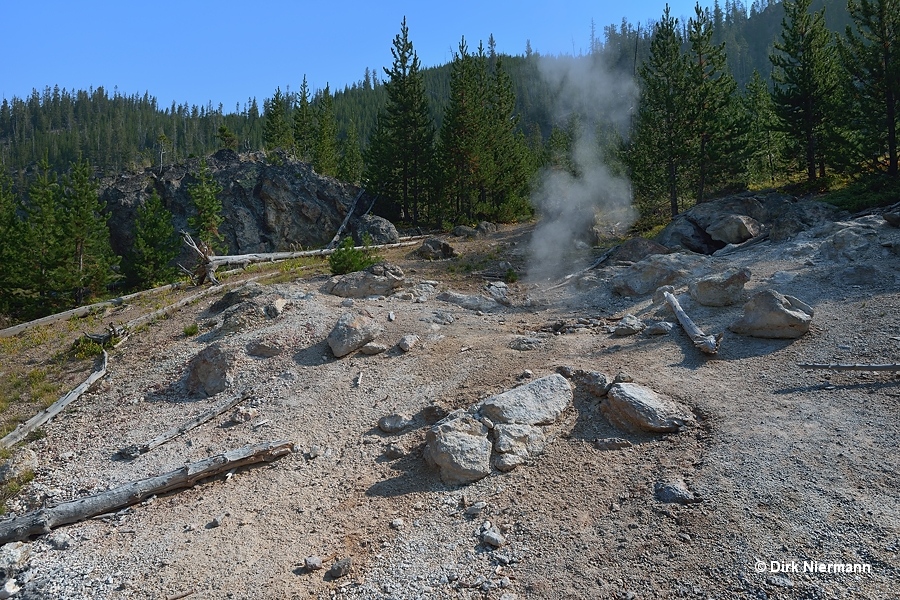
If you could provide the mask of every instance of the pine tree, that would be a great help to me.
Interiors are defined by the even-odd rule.
[[[62,210],[60,222],[63,234],[61,241],[63,258],[57,276],[61,289],[67,290],[76,305],[82,305],[87,298],[103,292],[109,284],[118,278],[114,270],[118,265],[119,259],[112,251],[109,231],[103,211],[104,207],[99,200],[96,183],[92,176],[93,169],[86,159],[73,164],[69,175],[64,178],[64,190],[62,196]]]
[[[291,129],[287,121],[286,100],[278,87],[273,98],[264,102],[264,118],[265,122],[263,133],[265,146],[268,151],[279,149],[289,151],[293,148],[293,137]]]
[[[342,150],[338,170],[338,177],[344,181],[355,184],[359,184],[362,178],[363,164],[363,159],[360,147],[359,138],[355,124],[352,120],[348,126],[346,138],[341,142]]]
[[[317,106],[318,128],[313,159],[314,169],[320,174],[335,177],[338,171],[339,155],[337,135],[337,126],[335,118],[333,99],[327,84],[318,99]]]
[[[60,264],[64,261],[62,240],[64,233],[62,227],[62,189],[59,184],[57,174],[51,170],[46,155],[40,162],[35,176],[29,188],[28,201],[25,207],[25,246],[29,249],[23,258],[23,288],[28,294],[28,314],[49,314],[56,308],[67,305],[66,290],[62,289],[56,278]]]
[[[767,183],[774,186],[777,174],[781,167],[781,156],[784,146],[784,135],[779,129],[772,96],[768,86],[757,70],[753,75],[742,98],[742,107],[747,125],[746,139],[747,153],[747,173],[750,181],[757,183]]]
[[[129,273],[132,285],[148,288],[173,281],[176,275],[176,270],[171,264],[179,253],[179,240],[175,233],[171,212],[166,207],[154,189],[149,198],[138,208],[134,228],[134,240],[129,259]]]
[[[690,165],[691,108],[689,104],[688,59],[682,53],[678,19],[672,17],[667,5],[662,18],[654,27],[649,59],[640,67],[642,93],[629,158],[635,191],[645,202],[642,212],[655,212],[655,198],[664,194],[668,199],[671,216],[676,216],[680,211],[679,195],[684,188],[685,169]]]
[[[300,90],[297,96],[296,104],[294,108],[292,120],[293,139],[296,155],[301,161],[308,162],[312,161],[317,136],[316,125],[312,107],[310,103],[310,94],[306,76],[304,75]]]
[[[11,179],[4,171],[0,171],[0,316],[14,316],[20,308],[22,265],[26,250],[24,244],[23,225],[18,216],[19,204],[13,190]]]
[[[188,186],[188,193],[195,207],[196,214],[188,218],[188,224],[195,232],[200,240],[212,251],[219,249],[223,238],[219,231],[219,227],[224,220],[222,213],[222,204],[217,195],[223,190],[220,185],[214,180],[209,170],[205,159],[201,159],[199,171],[196,175],[197,182]]]
[[[826,126],[833,112],[831,103],[837,90],[835,52],[824,24],[824,10],[814,13],[809,12],[811,0],[785,1],[785,17],[782,22],[781,41],[775,44],[776,53],[771,55],[770,59],[774,67],[773,78],[775,82],[774,97],[777,113],[788,137],[801,149],[808,181],[814,181],[818,175],[824,176],[825,153],[828,145]]]
[[[239,143],[237,136],[224,124],[223,124],[218,127],[216,137],[221,148],[237,151]]]
[[[688,21],[689,60],[688,77],[689,106],[691,110],[690,121],[689,144],[696,202],[704,202],[710,183],[721,183],[728,178],[729,165],[740,164],[741,160],[735,160],[737,152],[733,143],[741,137],[735,130],[737,126],[733,104],[736,90],[734,79],[727,72],[724,44],[713,44],[713,20],[697,3],[695,7],[695,16]]]
[[[400,32],[394,39],[391,51],[393,57],[392,68],[384,70],[389,79],[383,84],[388,98],[384,115],[379,118],[383,145],[377,153],[387,163],[369,169],[367,178],[376,193],[398,203],[402,210],[401,218],[411,220],[414,226],[419,224],[421,208],[427,204],[433,148],[434,130],[431,118],[419,59],[408,36],[408,28],[404,16]]]
[[[898,149],[897,132],[900,115],[900,2],[896,0],[850,0],[848,8],[856,30],[848,26],[846,30],[846,41],[841,47],[843,62],[853,81],[852,93],[858,113],[861,117],[864,143],[869,156],[880,157],[886,153],[888,158],[887,173],[893,177],[898,177]]]

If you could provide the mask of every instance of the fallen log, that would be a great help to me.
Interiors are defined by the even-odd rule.
[[[574,273],[569,274],[563,278],[563,281],[548,288],[546,291],[549,291],[557,289],[566,285],[577,277],[582,275],[593,269],[597,268],[609,258],[620,246],[616,245],[609,249],[589,266]]]
[[[696,325],[684,311],[673,294],[668,291],[663,291],[663,297],[675,313],[678,320],[684,330],[698,349],[707,354],[714,354],[718,351],[723,334],[722,332],[716,336],[711,335],[707,335]]]
[[[893,372],[900,371],[900,363],[878,364],[863,364],[855,363],[851,364],[845,363],[798,363],[798,366],[805,369],[815,369],[845,371],[888,371]]]
[[[178,426],[170,429],[151,440],[142,444],[131,445],[120,449],[116,455],[126,459],[133,459],[173,439],[182,435],[228,410],[250,397],[250,394],[241,394],[212,407],[208,410]]]
[[[288,441],[277,441],[248,446],[228,451],[182,467],[164,474],[136,481],[87,497],[66,502],[5,521],[0,523],[0,544],[16,541],[24,541],[34,536],[43,535],[60,526],[78,522],[99,515],[115,511],[139,502],[147,498],[194,486],[202,480],[222,474],[234,469],[262,462],[271,462],[293,451],[293,443]]]
[[[365,192],[365,189],[361,189],[359,193],[354,200],[345,218],[333,238],[326,247],[326,249],[334,248],[339,240],[341,235],[352,217],[358,202]]]
[[[107,351],[103,350],[101,367],[95,371],[81,384],[59,399],[46,409],[42,411],[24,423],[20,424],[17,428],[0,440],[0,447],[8,448],[23,440],[30,433],[47,422],[63,410],[67,406],[78,398],[85,392],[99,379],[107,373],[108,356]]]

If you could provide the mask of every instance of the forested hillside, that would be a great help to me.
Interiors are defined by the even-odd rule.
[[[809,192],[870,174],[896,187],[898,171],[897,126],[900,115],[900,0],[797,0],[785,3],[757,0],[749,7],[730,0],[682,17],[665,10],[654,23],[607,26],[599,34],[594,23],[585,24],[591,51],[581,56],[542,56],[528,48],[519,57],[498,54],[494,40],[460,40],[453,62],[437,68],[422,68],[404,19],[391,45],[393,61],[378,74],[367,69],[360,81],[341,90],[310,90],[304,77],[297,92],[278,89],[260,103],[254,98],[228,112],[222,105],[160,107],[150,95],[128,97],[102,88],[76,91],[47,88],[24,99],[3,100],[0,110],[0,255],[0,301],[16,298],[57,306],[85,299],[118,278],[101,225],[106,217],[89,176],[173,164],[223,148],[239,151],[264,150],[273,162],[283,153],[312,165],[317,173],[362,186],[376,198],[375,212],[401,223],[442,229],[479,220],[509,221],[531,216],[544,198],[555,212],[567,211],[578,195],[596,213],[603,198],[611,206],[637,206],[637,228],[646,232],[692,205],[731,189],[802,183]],[[148,199],[147,221],[165,225],[167,208]],[[75,230],[89,237],[72,246],[69,239]],[[216,191],[206,193],[214,207]]]

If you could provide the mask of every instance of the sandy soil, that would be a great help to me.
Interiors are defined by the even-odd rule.
[[[135,334],[111,354],[108,375],[97,387],[45,427],[46,436],[26,444],[39,457],[35,480],[9,506],[19,511],[90,494],[246,444],[285,439],[297,444],[292,455],[57,531],[25,544],[29,558],[14,571],[23,598],[532,598],[892,598],[900,584],[900,450],[900,386],[894,373],[804,371],[798,361],[887,363],[898,360],[900,295],[895,284],[900,260],[878,243],[900,240],[900,231],[881,226],[870,253],[848,263],[817,258],[812,237],[802,244],[763,245],[710,262],[712,271],[747,265],[753,273],[747,292],[769,287],[796,296],[816,308],[812,329],[799,340],[761,340],[726,332],[719,354],[700,355],[679,328],[669,335],[614,337],[601,327],[630,312],[648,320],[658,318],[649,298],[622,298],[610,293],[608,280],[615,268],[597,270],[549,293],[536,283],[510,283],[513,306],[482,315],[431,298],[423,302],[387,298],[358,300],[348,309],[341,298],[319,293],[324,276],[267,286],[266,298],[285,297],[289,305],[277,319],[257,315],[216,341],[239,353],[233,388],[209,400],[188,397],[183,384],[187,362],[217,336],[208,311],[215,295]],[[630,434],[613,429],[599,411],[599,399],[576,387],[574,404],[558,423],[543,455],[507,474],[497,473],[467,487],[445,486],[420,456],[426,429],[440,410],[456,409],[519,384],[524,370],[546,376],[562,366],[630,375],[636,381],[691,407],[698,425],[675,435]],[[528,226],[521,225],[480,240],[451,240],[462,256],[448,261],[425,262],[403,248],[386,256],[404,269],[409,283],[438,280],[438,289],[475,293],[486,281],[479,273],[527,268]],[[410,332],[422,341],[407,354],[395,347],[377,356],[333,357],[324,339],[343,310],[365,309],[386,328],[378,340],[390,346]],[[254,394],[245,405],[260,411],[249,423],[232,424],[227,414],[130,462],[113,458],[119,447],[148,440],[241,390]],[[713,308],[687,303],[691,316],[706,332],[722,332],[741,314],[741,306]],[[664,504],[653,497],[656,481],[682,478],[703,502],[688,505]],[[395,412],[415,416],[413,425],[398,434],[387,435],[376,427],[379,418]],[[286,352],[266,360],[246,355],[244,347],[255,340],[281,343]],[[497,550],[480,542],[479,532],[486,520],[506,531],[507,543]],[[596,323],[562,336],[541,331],[559,320],[575,324],[582,317]],[[808,572],[812,563],[861,565],[865,573]],[[508,345],[520,335],[543,336],[540,349],[519,352]],[[624,437],[634,445],[621,450],[599,450],[594,439]],[[336,579],[326,573],[334,561],[351,557],[351,574]],[[131,306],[106,318],[123,321],[144,308]],[[392,460],[384,455],[389,444],[400,444],[406,455]],[[437,310],[454,315],[450,325],[430,321]],[[322,557],[324,570],[305,569],[308,556]],[[200,322],[201,335],[186,337],[184,326]],[[484,501],[482,513],[472,516],[465,509]],[[866,278],[863,266],[875,267],[880,276]]]

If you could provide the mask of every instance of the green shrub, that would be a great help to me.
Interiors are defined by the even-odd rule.
[[[355,248],[351,237],[345,238],[338,248],[329,257],[329,262],[330,270],[333,275],[339,275],[362,270],[380,261],[381,257],[373,253],[371,247],[371,238],[365,235],[364,242],[364,248]]]
[[[183,332],[186,337],[191,337],[195,335],[199,332],[199,325],[196,323],[192,323],[187,325],[183,328]]]

